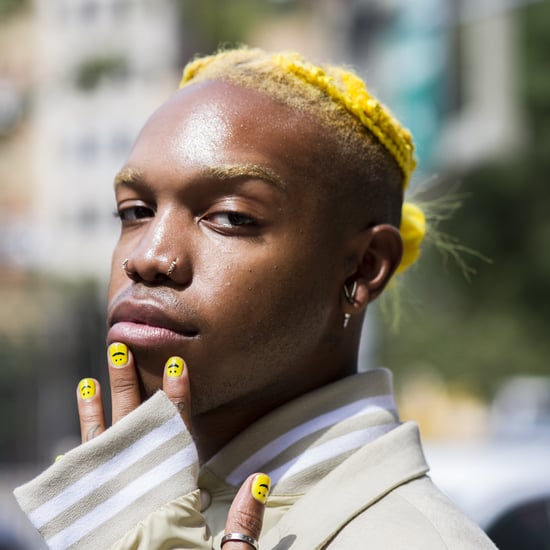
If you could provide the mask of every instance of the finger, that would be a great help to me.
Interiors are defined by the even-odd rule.
[[[250,537],[256,542],[259,538],[263,521],[263,516],[266,502],[270,488],[270,478],[265,474],[252,474],[243,484],[239,490],[230,508],[225,528],[225,534],[222,540],[223,550],[248,550],[255,545],[251,542],[244,541],[234,534]]]
[[[179,411],[181,416],[189,431],[191,432],[191,409],[190,390],[188,370],[184,360],[178,356],[173,356],[168,359],[165,365],[163,381],[163,390]]]
[[[138,378],[134,363],[133,357],[126,344],[116,342],[111,344],[108,349],[108,358],[112,405],[112,423],[114,424],[140,405],[141,399]]]
[[[77,403],[80,422],[81,436],[82,443],[90,440],[105,431],[105,423],[102,399],[101,396],[101,388],[97,380],[90,378],[84,378],[79,382],[77,390]]]

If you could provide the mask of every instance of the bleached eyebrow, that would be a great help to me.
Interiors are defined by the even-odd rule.
[[[210,177],[221,181],[242,178],[253,178],[262,180],[272,184],[281,190],[286,190],[287,186],[283,179],[274,171],[267,167],[257,164],[249,163],[243,164],[234,164],[212,167],[208,167],[201,170],[201,173],[206,177]]]
[[[115,190],[121,185],[133,187],[137,186],[143,182],[143,179],[140,172],[138,170],[128,167],[126,167],[116,174],[114,181],[114,186]]]
[[[240,178],[259,179],[273,185],[280,190],[286,191],[287,186],[283,179],[274,171],[268,167],[252,163],[246,163],[242,164],[231,164],[219,166],[203,167],[200,170],[201,177],[223,181],[235,180]],[[143,186],[145,183],[145,179],[140,171],[130,167],[125,167],[114,177],[114,186],[115,190],[122,185],[134,188]]]

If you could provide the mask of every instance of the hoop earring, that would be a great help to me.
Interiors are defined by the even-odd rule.
[[[350,292],[347,286],[348,285],[344,285],[343,290],[344,290],[344,294],[349,304],[354,305],[355,303],[355,295],[357,288],[358,284],[357,281],[354,281],[353,284],[351,291]]]
[[[355,305],[355,295],[357,288],[358,284],[356,280],[353,283],[351,291],[350,291],[345,283],[343,289],[344,293],[346,299],[350,305]],[[343,328],[346,329],[348,325],[351,315],[350,313],[345,313],[344,315]]]

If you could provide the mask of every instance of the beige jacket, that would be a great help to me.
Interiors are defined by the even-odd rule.
[[[18,501],[52,548],[170,549],[175,548],[218,549],[229,505],[242,481],[253,471],[264,471],[272,477],[272,491],[268,500],[260,545],[261,550],[367,549],[489,549],[495,546],[430,482],[415,423],[400,424],[392,397],[390,373],[382,368],[348,378],[297,399],[265,417],[239,435],[199,470],[194,445],[176,411],[161,391],[127,417],[94,440],[75,449],[33,481],[15,491]]]

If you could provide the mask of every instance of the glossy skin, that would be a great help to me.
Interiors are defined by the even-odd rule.
[[[322,129],[309,116],[278,104],[261,93],[217,81],[187,86],[159,109],[147,122],[116,182],[117,209],[121,217],[121,237],[114,251],[109,295],[108,342],[126,342],[133,354],[145,397],[162,386],[163,366],[168,357],[179,354],[188,364],[192,398],[193,429],[203,459],[209,456],[248,424],[287,400],[354,371],[359,334],[359,314],[351,329],[342,330],[344,312],[360,313],[371,297],[369,285],[359,285],[357,307],[343,304],[342,287],[358,268],[367,245],[336,217],[336,208],[322,188],[331,149]],[[168,269],[175,258],[177,267],[167,276]],[[127,257],[126,272],[120,267]]]

